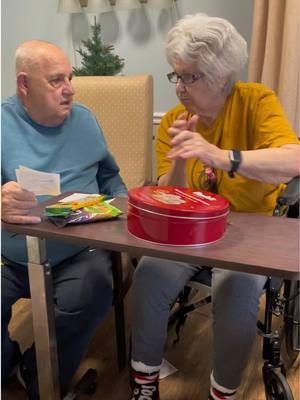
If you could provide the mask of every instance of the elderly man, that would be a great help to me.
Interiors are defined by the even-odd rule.
[[[108,149],[102,132],[93,114],[83,105],[73,103],[72,68],[67,58],[60,48],[50,43],[39,41],[26,41],[18,47],[16,53],[16,70],[17,94],[3,101],[2,106],[2,220],[9,223],[39,223],[41,218],[28,215],[38,201],[34,193],[24,189],[16,183],[16,169],[21,165],[38,170],[60,174],[62,192],[71,191],[80,191],[88,193],[103,193],[114,196],[126,196],[126,189],[119,175],[119,169]],[[53,268],[53,276],[56,328],[61,389],[63,394],[67,391],[71,380],[86,350],[94,331],[111,306],[112,300],[111,260],[109,252],[100,249],[92,250],[81,246],[64,244],[54,241],[47,241],[48,260]],[[2,375],[3,383],[10,376],[15,366],[20,362],[20,373],[25,382],[29,399],[39,399],[38,390],[34,346],[21,355],[18,344],[10,339],[8,331],[12,305],[20,298],[30,298],[30,291],[28,279],[26,246],[24,237],[12,235],[4,232],[2,238],[2,267],[1,271],[2,285]]]

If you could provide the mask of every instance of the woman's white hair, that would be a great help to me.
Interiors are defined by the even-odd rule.
[[[168,32],[165,43],[167,61],[173,66],[174,61],[179,60],[186,64],[196,64],[199,70],[205,74],[204,78],[209,86],[216,89],[226,80],[226,84],[224,89],[226,96],[231,90],[232,86],[235,82],[237,73],[243,68],[247,61],[247,44],[244,38],[240,35],[232,24],[226,20],[221,18],[213,17],[200,13],[193,15],[187,15],[178,21],[172,29]]]

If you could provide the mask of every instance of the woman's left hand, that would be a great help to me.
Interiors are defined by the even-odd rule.
[[[172,160],[181,159],[197,158],[201,160],[205,165],[209,166],[214,167],[215,163],[215,158],[218,157],[218,153],[222,150],[204,139],[196,130],[196,125],[198,121],[198,116],[194,115],[189,122],[189,129],[185,129],[177,133],[172,139],[170,143],[172,149],[168,152],[167,157]]]

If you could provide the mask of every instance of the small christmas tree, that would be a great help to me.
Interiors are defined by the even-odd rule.
[[[91,27],[92,33],[92,38],[81,42],[86,49],[86,50],[80,48],[76,50],[82,57],[82,68],[73,68],[73,72],[75,76],[98,76],[102,75],[104,76],[115,75],[123,69],[124,65],[124,59],[120,58],[119,56],[112,53],[114,49],[113,45],[106,45],[102,43],[101,36],[101,29],[100,24],[96,24],[96,17],[94,23]]]

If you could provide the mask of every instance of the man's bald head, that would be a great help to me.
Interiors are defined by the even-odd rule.
[[[40,67],[43,63],[54,59],[57,57],[65,57],[63,51],[57,46],[51,43],[44,41],[34,40],[26,41],[19,45],[17,49],[15,54],[16,68],[16,74],[23,72],[29,72],[35,70]]]

